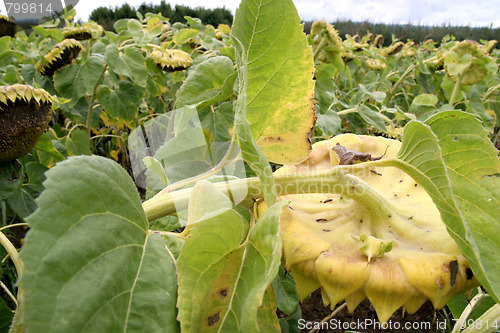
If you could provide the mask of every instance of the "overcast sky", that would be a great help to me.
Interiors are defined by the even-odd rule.
[[[409,23],[423,25],[447,25],[492,26],[496,28],[500,28],[500,1],[493,0],[472,1],[468,0],[343,0],[294,0],[300,16],[304,20],[326,19],[332,21],[339,19],[350,19],[354,21],[360,21],[367,20],[373,23],[399,23],[404,24]],[[76,7],[79,19],[86,20],[93,9],[101,6],[112,7],[119,6],[125,2],[136,7],[145,1],[139,0],[131,0],[127,1],[121,0],[80,0]],[[241,0],[165,0],[172,5],[180,4],[192,7],[201,6],[207,8],[225,7],[234,13]],[[146,3],[159,4],[161,0],[146,0]]]

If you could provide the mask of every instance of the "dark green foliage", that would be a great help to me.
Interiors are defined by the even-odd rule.
[[[353,36],[357,34],[363,36],[370,32],[376,35],[381,34],[384,36],[385,46],[390,45],[393,41],[393,35],[399,40],[404,41],[411,39],[417,43],[421,43],[428,39],[432,39],[438,43],[448,35],[453,36],[458,40],[474,40],[478,42],[482,39],[485,40],[500,40],[500,28],[482,27],[454,26],[449,25],[433,26],[423,26],[408,24],[394,24],[372,23],[368,21],[358,22],[338,20],[332,23],[338,31],[343,40],[346,34]],[[304,31],[309,34],[312,22],[304,22]]]
[[[184,17],[187,16],[199,18],[205,24],[209,24],[216,26],[222,23],[230,25],[233,21],[233,17],[231,13],[228,9],[222,8],[208,9],[201,7],[191,8],[187,6],[177,5],[173,8],[163,0],[159,5],[148,4],[144,3],[135,9],[126,3],[119,7],[113,9],[105,7],[100,7],[92,11],[89,19],[101,24],[107,30],[113,30],[113,26],[114,22],[120,19],[131,18],[136,18],[136,11],[143,15],[147,13],[160,13],[165,17],[169,18],[171,23],[178,22],[186,23]]]

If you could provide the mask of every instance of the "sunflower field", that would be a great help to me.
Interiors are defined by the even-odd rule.
[[[0,16],[0,161],[1,245],[0,332],[313,332],[321,328],[337,332],[330,324],[341,311],[357,314],[363,304],[370,304],[378,323],[385,326],[430,306],[445,324],[428,332],[493,332],[500,329],[500,80],[497,41],[428,40],[420,44],[394,38],[388,47],[377,33],[340,37],[333,24],[316,20],[306,36],[292,0],[242,1],[231,25],[207,25],[197,18],[186,17],[186,23],[171,23],[159,13],[137,14],[137,18],[118,20],[110,32],[94,22],[74,23],[74,9],[29,31],[16,31],[14,20]],[[315,322],[302,311],[313,293],[328,312]],[[372,330],[349,326],[353,332],[377,332]]]

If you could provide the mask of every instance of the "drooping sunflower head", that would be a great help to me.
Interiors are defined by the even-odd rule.
[[[64,38],[70,39],[74,39],[79,41],[91,39],[92,35],[90,29],[86,27],[78,27],[76,28],[64,29],[63,34]]]
[[[314,21],[311,26],[311,34],[315,35],[319,35],[323,29],[325,29],[329,23],[328,21],[324,20],[316,20],[318,21]]]
[[[61,42],[55,45],[53,49],[46,55],[36,64],[36,71],[42,75],[51,76],[58,70],[63,67],[72,63],[77,57],[81,50],[83,50],[81,43],[74,39],[66,39]]]
[[[164,51],[154,50],[149,56],[157,66],[163,70],[170,72],[181,71],[186,69],[190,67],[193,63],[193,59],[189,55],[189,54],[181,50],[175,49],[165,49]]]
[[[416,55],[415,43],[412,41],[408,41],[403,47],[402,52],[403,56],[408,57],[412,57]]]
[[[354,51],[361,51],[367,48],[368,48],[369,44],[365,43],[353,42],[350,47]]]
[[[480,44],[474,41],[466,40],[455,44],[451,49],[444,54],[444,67],[448,75],[452,81],[456,82],[456,81],[460,75],[462,85],[471,85],[480,82],[486,78],[490,72],[496,72],[497,66],[494,60],[485,52]]]
[[[16,27],[17,25],[15,21],[6,16],[2,15],[0,15],[0,37],[6,36],[15,37],[16,31]]]
[[[353,60],[357,58],[356,55],[350,52],[342,52],[341,54],[342,60],[346,63]]]
[[[215,29],[216,34],[216,38],[220,40],[224,37],[222,36],[230,36],[231,32],[231,28],[228,25],[224,24],[219,24],[217,28],[218,29]]]
[[[429,51],[434,51],[436,48],[436,42],[432,39],[428,39],[424,41],[422,45],[423,48]]]
[[[375,38],[373,42],[373,46],[378,48],[383,47],[384,42],[384,38],[382,34],[378,34]]]
[[[385,63],[382,60],[378,59],[367,58],[366,57],[365,62],[370,69],[375,70],[382,70],[386,68],[387,67]]]
[[[496,46],[498,42],[496,41],[498,40],[490,40],[484,45],[484,49],[487,54],[491,54],[493,50]]]
[[[312,23],[311,29],[311,36],[319,36],[316,39],[316,44],[319,44],[320,40],[323,36],[327,38],[329,42],[329,46],[332,46],[342,48],[342,41],[337,31],[332,24],[325,20],[319,20]]]
[[[404,45],[404,43],[400,41],[398,41],[385,49],[381,52],[382,54],[387,56],[394,55],[401,51],[403,49]]]
[[[423,303],[430,299],[437,310],[442,307],[457,294],[468,290],[478,284],[467,262],[455,242],[449,235],[438,210],[425,190],[406,173],[395,167],[373,167],[369,170],[347,171],[336,186],[332,186],[331,193],[315,193],[288,195],[281,197],[291,201],[284,209],[280,219],[283,241],[283,260],[285,268],[292,272],[301,301],[317,288],[321,289],[325,305],[330,304],[333,309],[338,302],[345,299],[350,313],[366,298],[371,301],[381,322],[386,322],[398,308],[403,307],[411,314],[417,311]],[[275,172],[282,175],[296,173],[322,171],[353,162],[355,156],[390,158],[396,156],[401,145],[399,141],[386,138],[345,134],[314,144],[309,158],[298,165],[286,165]],[[265,203],[258,203],[257,210],[259,214],[266,209]]]
[[[456,53],[460,56],[462,56],[466,54],[469,54],[473,56],[473,57],[480,58],[485,56],[485,53],[482,48],[480,44],[475,41],[469,40],[464,40],[466,41],[459,42],[454,45],[450,50]]]
[[[52,103],[51,97],[44,89],[36,89],[28,85],[15,84],[10,86],[0,86],[0,162],[12,161],[29,153],[36,144],[39,138],[47,129],[50,119],[50,114]]]

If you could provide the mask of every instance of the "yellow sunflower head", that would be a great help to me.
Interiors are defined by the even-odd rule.
[[[345,300],[351,313],[365,297],[371,301],[381,322],[386,322],[398,308],[403,307],[410,313],[416,312],[427,299],[431,300],[435,308],[440,309],[457,294],[469,290],[478,284],[466,260],[449,234],[432,199],[420,185],[404,172],[394,167],[374,167],[370,170],[349,172],[330,193],[321,194],[315,193],[282,196],[291,202],[284,210],[280,220],[283,240],[283,262],[286,269],[292,272],[301,301],[317,288],[321,289],[325,305],[331,304],[332,309],[340,301]],[[321,171],[357,160],[356,156],[390,158],[396,155],[401,145],[399,141],[386,138],[345,134],[315,144],[308,159],[297,165],[286,165],[275,172],[281,174]],[[257,210],[259,214],[266,209],[265,203],[258,203]]]

